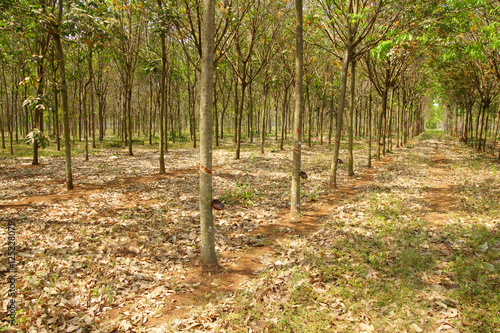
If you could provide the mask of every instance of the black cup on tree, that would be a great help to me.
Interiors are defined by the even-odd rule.
[[[224,207],[224,203],[219,200],[215,199],[213,200],[212,201],[212,207],[216,210],[223,210],[225,206]]]

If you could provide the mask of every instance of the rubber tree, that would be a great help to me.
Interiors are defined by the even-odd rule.
[[[110,12],[106,4],[101,1],[87,1],[73,2],[68,7],[65,14],[65,26],[71,30],[71,34],[73,45],[79,46],[75,49],[81,55],[77,58],[87,62],[87,69],[83,65],[78,64],[78,74],[82,81],[83,98],[79,98],[83,105],[83,111],[85,138],[85,160],[88,161],[88,143],[89,135],[92,135],[92,148],[96,149],[96,138],[95,101],[94,96],[97,95],[99,106],[99,114],[98,116],[100,133],[99,138],[102,142],[103,134],[103,121],[102,117],[103,101],[105,97],[102,90],[102,80],[103,76],[101,64],[98,64],[97,75],[94,74],[94,54],[99,55],[98,62],[102,63],[103,56],[109,57],[109,55],[103,54],[110,43],[110,35],[108,31],[109,25],[108,16],[110,16]],[[87,95],[89,98],[90,105],[87,109]]]
[[[302,0],[295,0],[296,24],[296,40],[295,69],[295,105],[294,116],[293,139],[293,166],[291,192],[291,209],[290,214],[292,218],[300,217],[300,184],[301,162],[302,128],[302,119],[304,99],[303,96],[303,15]]]
[[[356,71],[356,60],[354,59],[351,63],[351,71],[350,76],[351,74],[350,96],[349,115],[348,138],[348,157],[349,155],[348,164],[348,176],[355,176],[353,165],[354,167],[353,146],[353,138],[354,132],[353,128],[354,120],[355,98]]]
[[[490,114],[489,107],[492,101],[500,91],[500,74],[499,70],[500,64],[500,36],[498,33],[500,26],[500,14],[497,7],[492,4],[481,4],[478,10],[473,12],[472,26],[468,30],[468,35],[470,42],[468,49],[470,54],[474,59],[475,67],[480,68],[480,73],[476,77],[475,84],[482,102],[482,113],[481,126],[479,132],[478,149],[486,150],[487,130],[488,122]],[[496,136],[495,129],[492,145],[495,146],[496,142]],[[494,116],[492,116],[492,124],[495,125]],[[477,30],[478,26],[483,28]],[[486,120],[483,119],[486,113]],[[500,119],[500,112],[498,116]],[[476,130],[476,137],[478,135]]]
[[[128,135],[128,155],[132,156],[133,152],[132,143],[133,143],[132,108],[132,100],[135,71],[143,42],[144,27],[143,12],[141,7],[133,3],[129,3],[124,0],[115,3],[115,19],[113,29],[118,41],[116,44],[112,44],[114,49],[115,59],[114,57],[115,64],[119,72],[124,94],[123,112],[126,123],[125,133],[129,133],[125,137],[126,139]]]
[[[463,126],[461,132],[461,141],[467,143],[471,140],[473,135],[471,125],[473,114],[473,110],[478,98],[477,90],[474,84],[474,71],[469,65],[470,58],[464,50],[463,40],[456,38],[441,51],[443,56],[433,58],[433,64],[435,80],[439,82],[441,93],[444,94],[463,110]],[[406,104],[404,99],[408,99],[409,93],[403,94],[403,104]]]
[[[337,171],[345,105],[348,72],[351,62],[367,52],[386,36],[397,16],[398,9],[391,10],[387,9],[393,2],[384,0],[373,1],[367,0],[318,0],[319,4],[324,14],[325,18],[321,24],[325,35],[331,45],[327,50],[334,56],[341,60],[341,71],[340,86],[336,122],[334,149],[331,163],[329,184],[330,188],[337,188]],[[384,18],[384,22],[377,22],[383,9],[387,11]],[[336,49],[339,44],[343,46],[341,50]]]
[[[499,82],[495,80],[492,74],[493,71],[488,62],[482,62],[477,59],[469,64],[471,64],[470,68],[473,68],[474,73],[473,78],[473,82],[480,99],[479,112],[476,121],[475,139],[476,143],[476,148],[484,152],[486,148],[486,136],[483,140],[483,132],[487,132],[485,129],[488,123],[490,106],[492,102],[499,93]]]
[[[66,188],[69,190],[73,189],[73,184],[71,164],[71,147],[69,123],[68,91],[66,77],[66,71],[64,51],[61,40],[61,34],[60,30],[63,23],[63,16],[64,0],[58,0],[58,9],[57,20],[51,32],[53,38],[55,43],[56,53],[59,64],[61,96],[63,113],[63,122],[65,146],[66,177]]]
[[[216,138],[216,146],[219,146],[219,138],[222,139],[224,138],[224,123],[225,115],[228,109],[231,98],[233,86],[232,82],[233,78],[229,75],[232,71],[228,66],[226,62],[222,59],[218,64],[216,78],[217,76],[216,85],[219,87],[215,89],[217,104],[218,102],[222,109],[219,113],[218,106],[216,106],[215,114],[214,114],[216,122],[215,124]]]
[[[262,0],[248,2],[241,6],[235,16],[240,18],[235,25],[232,36],[232,43],[233,47],[222,51],[229,65],[230,65],[238,79],[238,85],[241,91],[236,108],[237,121],[235,130],[236,132],[236,144],[235,159],[239,159],[241,150],[241,133],[243,113],[247,88],[270,62],[276,54],[274,47],[281,30],[272,15],[272,4]],[[264,46],[257,52],[258,45]]]
[[[19,86],[18,84],[21,80],[19,76],[19,61],[13,60],[22,58],[22,55],[19,49],[19,43],[12,43],[11,38],[14,36],[10,33],[0,36],[0,42],[1,48],[0,52],[1,80],[2,82],[0,90],[0,103],[4,103],[3,111],[5,111],[5,119],[10,142],[10,154],[13,155],[14,153],[13,143],[14,137],[15,118],[17,117],[17,100],[19,93]],[[2,116],[0,113],[0,125],[2,133],[2,146],[5,150],[4,128],[1,120]]]
[[[99,134],[99,141],[102,142],[104,138],[105,125],[103,119],[106,106],[106,101],[108,86],[107,65],[112,57],[109,50],[114,35],[109,32],[110,24],[109,16],[112,16],[112,12],[106,3],[102,1],[84,1],[80,2],[73,2],[66,15],[66,25],[72,26],[72,41],[78,45],[77,52],[82,52],[78,59],[87,60],[87,71],[84,71],[84,67],[78,63],[75,67],[82,68],[79,72],[79,76],[83,77],[88,73],[88,80],[83,83],[85,94],[88,94],[90,98],[90,123],[92,139],[92,148],[96,148],[96,122],[94,109],[94,96],[97,96],[98,112],[97,118]],[[98,56],[95,62],[94,56]],[[83,111],[87,114],[87,109]],[[86,151],[88,150],[86,141]]]
[[[168,62],[167,53],[166,35],[167,31],[166,27],[169,26],[168,22],[170,19],[172,14],[169,6],[162,0],[157,0],[159,14],[161,25],[160,30],[161,52],[161,60],[160,83],[160,89],[158,93],[160,94],[159,130],[160,131],[159,140],[159,174],[165,174],[165,160],[164,155],[165,149],[168,143],[166,142],[164,132],[168,131],[164,126],[165,124],[163,120],[165,116],[166,106],[166,86],[167,66]]]
[[[381,109],[379,114],[377,134],[377,160],[380,161],[381,149],[381,145],[382,129],[387,110],[388,98],[389,91],[395,86],[399,77],[406,69],[409,64],[414,50],[416,50],[417,44],[410,34],[403,34],[392,40],[383,41],[364,58],[365,71],[373,86],[381,98]]]
[[[367,164],[368,168],[372,168],[372,90],[373,92],[371,81],[369,87],[368,108],[368,120],[367,118],[368,124],[368,162]]]
[[[23,104],[23,107],[27,106],[32,107],[35,113],[32,120],[32,134],[39,131],[42,136],[44,131],[43,124],[43,115],[44,111],[47,107],[47,101],[45,91],[47,78],[46,61],[48,51],[50,47],[51,35],[47,28],[51,25],[51,20],[53,19],[55,7],[55,0],[49,1],[30,1],[19,3],[19,6],[11,6],[13,16],[20,20],[12,23],[12,26],[17,30],[22,32],[26,48],[31,56],[27,61],[31,63],[35,68],[36,74],[32,74],[23,81],[25,85],[33,87],[36,91],[34,96],[27,97]],[[33,148],[32,165],[39,165],[38,150],[41,145],[36,138],[33,142]]]
[[[214,72],[214,60],[215,0],[204,0],[203,4],[202,43],[201,83],[200,108],[200,177],[199,186],[200,208],[201,240],[202,265],[204,269],[213,269],[218,267],[215,249],[215,242],[212,203],[212,149],[213,115],[212,117],[214,84],[213,80]]]

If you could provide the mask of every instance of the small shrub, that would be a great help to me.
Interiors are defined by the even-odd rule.
[[[226,189],[220,199],[225,203],[230,205],[232,204],[239,203],[249,207],[253,206],[253,201],[261,195],[259,191],[253,188],[252,187],[249,181],[242,183],[236,183],[236,189],[232,190],[230,189]]]
[[[120,148],[124,147],[124,142],[120,140],[111,140],[113,141],[106,142],[105,145],[106,147],[111,148]]]

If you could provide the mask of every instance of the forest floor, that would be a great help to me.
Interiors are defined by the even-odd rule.
[[[331,145],[304,147],[302,164],[309,177],[302,181],[302,217],[292,222],[289,217],[291,151],[268,150],[264,156],[257,152],[257,145],[246,145],[240,160],[234,160],[232,148],[214,149],[214,197],[225,201],[226,208],[215,213],[216,248],[221,269],[219,273],[207,274],[200,269],[198,194],[198,152],[193,148],[172,149],[166,156],[166,175],[158,175],[158,156],[154,148],[139,145],[133,157],[118,149],[96,149],[87,163],[78,155],[73,160],[75,191],[64,190],[64,158],[41,155],[41,166],[31,166],[29,157],[0,157],[0,229],[2,253],[7,253],[7,220],[16,223],[17,307],[17,326],[8,326],[7,307],[9,300],[7,283],[1,285],[2,304],[0,330],[31,332],[262,332],[500,332],[500,164],[492,157],[477,152],[438,132],[423,133],[406,147],[396,149],[371,168],[366,168],[367,150],[364,141],[355,142],[355,177],[348,177],[345,164],[339,171],[339,189],[329,192],[327,184],[331,155]],[[7,255],[0,257],[0,279],[6,282],[9,275]]]

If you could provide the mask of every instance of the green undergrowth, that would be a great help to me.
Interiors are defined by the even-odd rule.
[[[249,207],[253,206],[255,200],[257,200],[262,194],[255,188],[251,184],[248,180],[244,182],[237,182],[235,188],[229,189],[225,189],[221,197],[221,199],[224,203],[232,205],[235,204],[242,204],[245,206]]]

